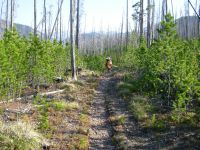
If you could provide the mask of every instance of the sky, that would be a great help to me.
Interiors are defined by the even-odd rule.
[[[84,0],[83,5],[83,7],[81,13],[81,19],[82,33],[84,29],[86,32],[90,32],[94,30],[97,31],[103,30],[105,31],[109,28],[113,30],[117,30],[120,26],[120,24],[122,21],[122,15],[125,14],[124,11],[126,7],[126,1],[124,0]],[[29,25],[33,26],[33,0],[17,0],[17,6],[15,18],[15,22],[27,25]],[[64,28],[68,31],[69,13],[69,0],[64,0],[62,13],[63,15]],[[55,18],[57,10],[57,0],[47,0],[47,8],[49,11],[51,6],[51,11],[53,15],[53,20],[55,20]],[[43,0],[37,0],[37,22],[38,22],[42,19]],[[131,18],[131,14],[129,17]]]
[[[103,31],[105,32],[109,30],[110,31],[120,31],[120,27],[122,22],[122,16],[124,16],[124,23],[125,25],[126,4],[126,0],[82,0],[83,2],[81,14],[81,32]],[[14,22],[19,23],[26,25],[32,26],[33,28],[33,4],[34,0],[16,0],[17,7],[15,13]],[[69,0],[64,0],[62,13],[63,15],[63,28],[65,32],[68,31],[69,27]],[[57,10],[57,0],[46,0],[47,2],[47,11],[51,10],[52,18],[53,22],[54,22]],[[173,1],[174,5],[174,8],[176,12],[176,16],[179,16],[181,11],[179,10],[184,7],[184,0],[168,0],[169,5],[172,1]],[[133,12],[132,5],[139,1],[140,0],[129,0],[129,24],[131,28],[134,28],[134,22],[132,19],[131,15]],[[39,23],[42,18],[43,4],[43,0],[37,0],[37,22]],[[156,8],[158,8],[159,4],[161,0],[155,0],[156,4]],[[195,5],[196,1],[198,2],[200,0],[192,0],[190,1]],[[1,7],[3,1],[6,1],[4,0],[0,0],[0,5]],[[191,9],[190,12],[194,12]]]

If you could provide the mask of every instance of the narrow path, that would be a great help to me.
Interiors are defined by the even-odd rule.
[[[158,149],[157,145],[152,143],[150,134],[144,134],[140,129],[137,123],[134,119],[132,115],[128,112],[126,104],[117,94],[116,85],[119,79],[113,77],[112,73],[104,75],[101,80],[97,89],[96,95],[93,102],[91,109],[91,119],[90,142],[90,150],[111,150],[120,149],[124,150],[141,149]],[[116,123],[111,121],[109,117],[116,117],[119,116],[125,116],[125,122],[121,125],[116,124]]]
[[[112,123],[112,126],[114,130],[113,137],[114,135],[114,139],[117,139],[116,144],[117,148],[120,149],[126,150],[139,149],[157,149],[157,147],[152,146],[150,140],[150,135],[146,134],[143,133],[135,120],[133,116],[128,110],[127,106],[123,99],[119,97],[118,96],[116,88],[117,79],[109,76],[107,93],[106,102],[108,110],[110,116],[124,116],[125,120],[120,129],[119,127],[121,126],[114,123]]]
[[[93,103],[91,109],[91,121],[90,140],[90,150],[114,150],[115,148],[112,143],[112,130],[111,126],[108,121],[108,116],[106,108],[105,100],[106,96],[106,88],[108,85],[107,78],[102,78],[100,82],[96,92],[96,96],[94,98]]]
[[[115,75],[115,71],[107,74],[101,78],[93,103],[91,107],[91,118],[90,141],[90,150],[114,150],[118,149],[125,150],[135,150],[140,149],[144,150],[171,149],[198,149],[199,142],[192,142],[197,146],[195,146],[187,142],[194,138],[196,134],[189,131],[178,131],[181,129],[173,129],[165,131],[155,131],[144,127],[134,118],[133,114],[128,111],[128,107],[127,103],[123,99],[118,96],[117,91],[117,83],[120,83],[121,78]],[[123,118],[120,120],[119,118]]]

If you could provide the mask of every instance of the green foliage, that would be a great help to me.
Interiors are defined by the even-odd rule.
[[[22,89],[28,85],[35,87],[38,85],[45,83],[52,83],[55,76],[63,76],[66,69],[66,66],[70,66],[70,61],[69,46],[64,47],[64,46],[55,41],[51,42],[52,41],[46,41],[40,40],[38,36],[31,35],[27,40],[25,37],[20,37],[15,28],[14,27],[13,31],[6,30],[3,37],[0,41],[0,99],[5,99],[14,98],[20,96]]]
[[[95,71],[103,71],[105,69],[105,65],[106,61],[105,62],[105,57],[104,57],[101,55],[84,55],[86,56],[82,56],[83,62],[85,67],[88,69]]]
[[[53,104],[55,108],[55,110],[59,111],[63,111],[65,108],[65,103],[63,102],[54,102]]]
[[[132,113],[133,113],[134,117],[138,120],[142,120],[148,117],[148,114],[151,108],[150,103],[149,105],[148,99],[145,98],[140,96],[134,96],[129,102],[129,108]]]
[[[22,48],[26,46],[26,41],[22,38],[20,38],[14,27],[13,32],[7,31],[4,34],[4,39],[0,41],[0,94],[1,92],[0,97],[5,97],[12,98],[10,97],[15,97],[20,94],[19,93],[18,89],[20,89],[24,86],[23,82],[25,78],[25,69],[26,63],[24,63],[25,54],[23,50],[25,50]]]
[[[133,82],[129,82],[122,88],[127,89],[132,92],[141,92],[148,93],[152,97],[159,97],[159,100],[162,106],[169,106],[179,113],[181,115],[189,109],[189,105],[192,99],[198,100],[200,95],[199,69],[200,63],[200,44],[199,39],[195,39],[190,41],[186,41],[178,37],[176,33],[176,25],[173,18],[169,13],[165,17],[165,21],[161,21],[161,28],[158,30],[159,34],[159,38],[153,43],[149,49],[146,48],[146,44],[144,39],[142,39],[139,48],[130,50],[128,50],[126,59],[132,60],[127,66],[133,67],[137,69],[137,77],[134,77]]]
[[[147,126],[155,130],[159,130],[160,131],[165,129],[166,128],[166,124],[165,121],[159,118],[158,119],[156,114],[153,114],[150,121],[147,121]]]
[[[123,115],[119,115],[121,116],[118,116],[117,120],[118,118],[118,124],[120,125],[124,125],[126,121],[126,117]]]
[[[46,112],[44,108],[42,111],[41,109],[39,120],[39,129],[41,129],[43,131],[48,130],[50,126],[49,125],[48,113],[47,110]]]
[[[24,150],[37,149],[41,149],[43,140],[44,140],[42,136],[34,130],[34,128],[30,125],[25,123],[19,122],[14,123],[10,124],[6,124],[2,122],[0,122],[0,149],[7,149]]]
[[[38,106],[39,116],[39,121],[38,119],[39,123],[39,127],[37,127],[43,131],[48,130],[50,126],[49,125],[48,110],[48,109],[50,106],[50,105],[46,100],[46,98],[42,98],[39,96],[38,96],[34,99],[33,104],[34,104]]]
[[[200,62],[200,39],[195,39],[187,41],[179,38],[176,33],[176,25],[171,15],[167,14],[164,21],[161,22],[161,27],[158,31],[158,39],[153,42],[150,48],[147,48],[144,38],[141,39],[140,44],[138,48],[129,48],[123,55],[124,56],[123,66],[129,68],[132,73],[126,74],[123,77],[122,81],[118,84],[119,92],[128,103],[129,107],[135,118],[144,124],[149,128],[159,131],[166,129],[170,125],[186,126],[197,127],[200,120],[199,117],[199,109],[196,105],[200,99],[200,83],[199,76],[200,68],[199,70]],[[133,96],[138,93],[149,96],[150,101],[149,101]]]

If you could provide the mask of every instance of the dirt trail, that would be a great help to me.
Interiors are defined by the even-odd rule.
[[[91,121],[90,140],[90,150],[114,150],[115,148],[113,144],[112,143],[112,130],[111,126],[108,121],[108,114],[106,108],[105,100],[106,94],[105,87],[109,86],[106,78],[102,78],[96,92],[91,109]]]
[[[150,135],[145,134],[141,132],[136,122],[133,118],[131,114],[127,111],[127,107],[125,103],[121,98],[117,96],[117,92],[115,88],[117,81],[117,79],[112,76],[112,72],[102,77],[102,78],[97,89],[96,95],[93,102],[91,109],[91,119],[90,142],[90,150],[104,150],[125,149],[123,150],[130,149],[155,149],[159,147],[153,146],[151,140]],[[119,125],[114,122],[110,121],[109,118],[114,116],[124,116],[125,120],[122,125]],[[116,140],[114,145],[113,140]]]

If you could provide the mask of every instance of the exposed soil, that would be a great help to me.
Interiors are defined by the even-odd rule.
[[[157,131],[150,129],[144,128],[142,124],[136,120],[132,114],[128,110],[127,103],[123,99],[119,97],[118,91],[116,85],[120,82],[121,78],[116,76],[115,72],[107,74],[101,78],[91,109],[91,121],[90,144],[90,150],[99,149],[104,149],[108,150],[117,149],[129,150],[138,149],[153,149],[151,150],[160,149],[176,149],[180,150],[185,149],[190,149],[195,150],[200,149],[200,135],[199,137],[200,130],[199,128],[183,127],[182,128],[176,127],[170,127],[163,131]]]
[[[107,78],[102,77],[96,92],[91,109],[90,114],[91,112],[91,118],[90,123],[91,127],[90,134],[90,149],[93,150],[103,150],[107,149],[108,150],[114,150],[115,148],[112,142],[112,130],[111,126],[108,121],[108,114],[106,108],[106,97],[107,95],[105,90],[108,85]]]
[[[93,102],[91,110],[91,121],[90,144],[90,150],[101,149],[111,150],[114,149],[142,149],[148,146],[149,136],[143,134],[138,128],[137,124],[134,120],[132,116],[127,110],[125,103],[121,98],[117,96],[117,92],[115,88],[115,84],[117,83],[117,79],[113,77],[113,73],[108,73],[106,76],[102,77]],[[123,116],[125,121],[120,124],[116,120],[109,119],[114,117],[118,117]]]

